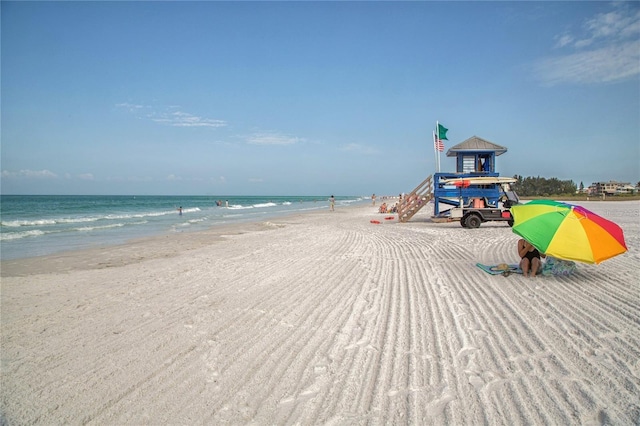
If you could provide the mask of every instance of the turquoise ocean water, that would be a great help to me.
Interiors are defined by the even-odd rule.
[[[168,196],[34,196],[2,195],[0,201],[0,257],[5,260],[52,254],[63,251],[118,244],[140,237],[204,230],[217,225],[256,221],[294,213],[324,209],[329,209],[328,196]],[[336,207],[364,202],[364,198],[355,196],[336,196]],[[178,213],[182,206],[182,214]]]

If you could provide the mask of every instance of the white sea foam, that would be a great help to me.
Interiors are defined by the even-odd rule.
[[[228,197],[229,208],[215,207],[215,201],[199,199],[195,197],[146,197],[142,200],[125,197],[61,197],[45,197],[3,198],[0,239],[3,243],[2,259],[9,259],[46,254],[69,249],[88,247],[95,244],[113,244],[141,236],[161,234],[170,230],[181,232],[203,229],[209,226],[248,220],[286,213],[329,208],[323,197],[261,197]],[[4,201],[10,200],[16,208],[12,211]],[[179,215],[179,206],[182,206],[182,215]]]
[[[240,205],[231,205],[227,208],[233,210],[252,209],[257,208],[276,207],[277,205],[278,204],[272,202],[269,202],[265,203],[259,203],[251,205],[246,206]],[[286,204],[283,203],[283,205],[289,205],[292,203]]]
[[[74,228],[75,230],[83,232],[98,230],[103,229],[108,229],[122,227],[126,225],[125,223],[114,223],[116,224],[111,224],[102,226],[86,227]]]
[[[150,217],[158,217],[177,214],[173,209],[168,211],[149,212],[130,214],[110,214],[102,216],[82,217],[67,217],[47,219],[29,220],[13,220],[0,222],[1,226],[9,228],[41,226],[51,226],[64,224],[85,223],[96,222],[102,220],[121,220],[138,219]],[[202,210],[197,207],[183,209],[183,213],[194,213],[199,212]]]
[[[171,215],[176,215],[177,208],[176,210],[161,211],[155,212],[147,212],[134,214],[110,215],[104,216],[105,219],[116,220],[123,220],[140,218],[153,217],[159,217]],[[201,208],[195,207],[193,208],[183,208],[182,213],[191,213],[200,212]]]
[[[24,220],[2,221],[1,225],[5,227],[18,227],[41,226],[45,226],[63,224],[76,223],[87,222],[91,222],[99,220],[101,218],[91,218],[84,217],[80,218],[64,218],[48,219],[28,220]]]
[[[6,227],[11,227],[32,226],[40,226],[44,225],[55,224],[55,220],[37,220],[33,221],[21,220],[16,220],[12,221],[4,221],[0,222],[1,226]]]
[[[29,231],[6,233],[0,234],[0,240],[5,241],[13,240],[30,237],[35,237],[45,235],[45,232],[38,230],[29,230]]]
[[[206,217],[201,217],[203,218],[193,219],[189,220],[188,222],[192,224],[194,224],[204,222],[209,219]]]

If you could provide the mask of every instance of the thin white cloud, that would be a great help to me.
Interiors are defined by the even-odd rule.
[[[585,23],[585,27],[591,41],[595,41],[601,39],[632,37],[640,32],[640,9],[633,11],[626,8],[620,8],[610,12],[597,15]]]
[[[58,175],[46,169],[42,170],[34,170],[25,169],[18,171],[12,171],[2,170],[2,178],[15,178],[38,179],[54,179],[58,178]]]
[[[173,174],[169,174],[164,180],[178,182],[178,181],[191,182],[203,182],[206,180],[201,177],[196,176],[192,177],[184,177],[179,175]]]
[[[79,179],[84,180],[94,180],[94,175],[91,173],[85,173],[83,174],[79,174],[78,177]]]
[[[133,113],[137,112],[145,108],[145,105],[133,104],[125,102],[124,103],[120,103],[116,104],[117,109],[118,108],[125,109],[130,112]]]
[[[570,34],[563,34],[555,37],[557,41],[555,47],[560,48],[564,47],[573,43],[574,39]]]
[[[305,141],[304,139],[276,133],[257,133],[250,136],[246,139],[247,143],[255,145],[290,145]]]
[[[640,75],[640,8],[624,3],[613,3],[614,10],[606,13],[600,13],[584,22],[580,31],[575,34],[566,33],[556,36],[556,48],[563,50],[562,54],[541,59],[534,64],[533,71],[544,85],[551,86],[564,83],[583,84],[609,83],[626,80]]]
[[[264,181],[264,179],[262,178],[249,178],[248,181],[252,183],[260,183]]]
[[[123,109],[139,118],[147,119],[160,124],[176,127],[208,127],[215,128],[227,126],[227,122],[223,120],[215,119],[196,115],[186,112],[178,110],[179,106],[171,106],[163,108],[159,110],[151,106],[127,103],[117,103],[116,108]]]
[[[614,82],[637,76],[640,72],[640,41],[635,41],[616,46],[611,46],[583,52],[579,52],[564,56],[544,59],[536,65],[536,71],[546,85],[554,85],[562,83],[573,83],[586,84]]]
[[[211,119],[197,116],[180,111],[174,111],[176,112],[154,114],[150,115],[150,119],[155,122],[171,126],[178,127],[223,127],[228,124],[223,120]]]

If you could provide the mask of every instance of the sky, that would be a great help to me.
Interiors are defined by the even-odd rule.
[[[610,180],[637,183],[640,179],[640,2],[188,2],[14,2],[1,1],[1,194],[192,195],[363,195],[408,193],[437,169],[432,136],[437,121],[449,129],[440,171],[455,172],[455,159],[444,155],[449,148],[475,135],[509,149],[497,159],[496,170],[503,176],[532,176],[574,181],[577,185]]]

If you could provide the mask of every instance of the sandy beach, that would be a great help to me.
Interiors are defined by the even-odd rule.
[[[1,424],[85,424],[104,425],[141,424],[340,424],[640,425],[640,201],[578,203],[622,226],[629,252],[597,265],[579,265],[575,275],[536,277],[488,275],[475,264],[517,263],[516,237],[506,223],[485,223],[478,229],[464,229],[457,223],[432,223],[427,207],[406,224],[386,220],[370,205],[315,212],[255,223],[135,241],[125,245],[2,263],[1,326]]]

